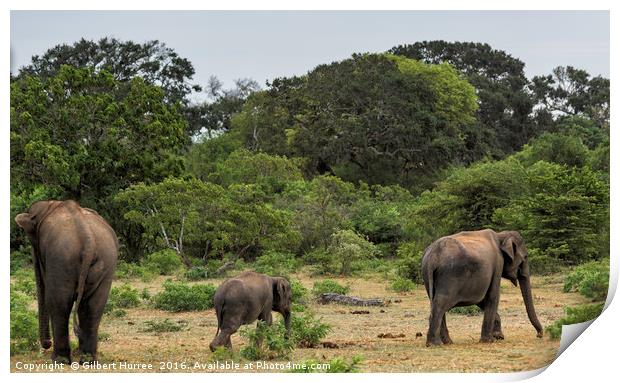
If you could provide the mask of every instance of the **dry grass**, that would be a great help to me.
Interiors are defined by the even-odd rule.
[[[337,281],[351,286],[350,295],[370,298],[377,297],[401,300],[383,308],[374,307],[366,308],[371,314],[356,315],[349,312],[353,309],[344,306],[311,304],[311,309],[333,328],[325,340],[337,344],[340,348],[295,349],[291,361],[298,362],[309,359],[327,361],[335,357],[349,359],[356,354],[365,358],[360,368],[365,372],[507,372],[531,370],[545,366],[555,358],[560,343],[547,338],[537,339],[535,330],[528,321],[519,289],[504,280],[499,310],[506,339],[492,344],[478,344],[482,318],[448,314],[448,326],[454,345],[426,348],[425,341],[429,303],[423,287],[419,286],[412,292],[398,293],[388,290],[388,283],[377,277],[368,279],[354,278],[342,278]],[[208,362],[211,354],[208,347],[216,331],[216,320],[214,311],[171,313],[144,307],[127,310],[128,314],[122,318],[104,317],[99,330],[110,338],[99,343],[99,359],[101,363],[122,362],[153,363],[153,370],[138,369],[133,372],[160,372],[160,362],[185,362],[189,365],[199,362]],[[563,316],[563,306],[585,303],[585,298],[573,293],[562,293],[562,278],[558,276],[532,278],[536,311],[544,327]],[[176,321],[185,321],[189,324],[184,331],[158,334],[141,332],[145,321],[166,318]],[[11,357],[11,371],[16,371],[15,362],[46,363],[50,357],[50,350]],[[158,291],[164,279],[160,278],[148,283],[133,281],[132,285],[140,290],[146,287],[153,294]],[[317,278],[301,275],[295,275],[309,290]],[[243,345],[243,340],[236,333],[232,340],[235,351]],[[405,334],[404,338],[377,338],[380,333]],[[222,280],[210,280],[209,283],[219,284]],[[173,370],[170,372],[191,372],[188,370]],[[207,370],[191,370],[198,373]],[[280,315],[274,313],[275,319]]]

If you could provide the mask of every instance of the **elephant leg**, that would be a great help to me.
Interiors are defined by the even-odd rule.
[[[71,311],[73,306],[73,291],[64,291],[60,289],[50,289],[46,297],[47,308],[50,314],[53,334],[53,345],[52,360],[61,363],[71,363],[71,352],[69,338],[69,319],[71,315]]]
[[[89,297],[87,301],[81,303],[78,311],[78,315],[80,328],[79,341],[80,363],[90,363],[96,360],[98,341],[98,330],[109,292],[111,281],[104,281],[94,293]]]
[[[435,295],[431,304],[431,313],[429,317],[429,329],[427,335],[427,340],[426,344],[428,348],[428,346],[439,345],[443,344],[441,337],[441,328],[445,313],[449,309],[449,305],[447,299],[441,296]]]
[[[270,307],[269,310],[266,310],[262,312],[259,316],[257,324],[257,329],[259,326],[261,321],[264,322],[267,326],[271,326],[272,324],[273,319],[271,309]],[[260,348],[262,344],[263,338],[262,336],[258,336],[256,341],[256,345],[259,349]]]
[[[496,313],[493,330],[493,337],[496,339],[502,340],[505,338],[504,337],[501,326],[501,321],[500,317],[498,313]]]
[[[484,314],[480,342],[485,343],[492,343],[495,339],[493,336],[496,318],[498,317],[498,312],[497,314],[499,300],[500,278],[497,277],[492,280],[491,286],[485,298],[483,306],[484,308]]]
[[[450,337],[446,321],[446,315],[444,314],[442,319],[440,332],[441,338],[443,344],[451,344],[453,343]]]

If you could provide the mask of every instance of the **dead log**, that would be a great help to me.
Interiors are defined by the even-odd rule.
[[[235,263],[231,261],[229,261],[227,262],[216,270],[216,275],[221,275],[226,271],[234,268]]]
[[[346,305],[359,306],[386,306],[386,302],[380,299],[375,298],[371,299],[365,299],[333,293],[324,293],[319,296],[317,300],[319,304],[326,304],[333,303]]]

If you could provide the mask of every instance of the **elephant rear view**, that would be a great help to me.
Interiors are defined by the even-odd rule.
[[[496,232],[487,228],[486,230],[462,232],[441,238],[432,243],[426,250],[422,260],[422,274],[431,305],[427,338],[427,346],[452,343],[447,327],[445,313],[453,307],[476,305],[484,311],[480,342],[489,342],[504,338],[501,327],[501,320],[498,313],[501,278],[506,278],[515,285],[519,284],[529,320],[537,332],[538,338],[542,337],[543,330],[535,312],[531,290],[529,265],[526,246],[523,239],[517,231]]]
[[[25,231],[32,244],[37,290],[40,341],[43,348],[47,349],[52,346],[49,329],[50,319],[53,331],[53,348],[52,359],[59,362],[71,362],[71,353],[69,341],[69,320],[74,302],[76,306],[73,319],[74,331],[79,341],[78,347],[81,355],[81,362],[90,362],[96,359],[99,325],[108,297],[118,256],[118,241],[114,231],[101,216],[92,210],[80,207],[78,203],[72,200],[62,201],[37,201],[24,213],[18,214],[15,218],[16,224]]]
[[[247,271],[234,278],[228,279],[219,286],[214,296],[214,303],[218,324],[217,333],[210,345],[211,352],[221,346],[232,348],[231,335],[237,331],[241,325],[248,324],[260,319],[268,325],[272,325],[272,310],[281,313],[284,317],[287,339],[290,334],[292,292],[289,282],[283,277],[271,277],[263,274]]]

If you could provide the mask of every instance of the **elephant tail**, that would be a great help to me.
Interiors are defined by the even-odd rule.
[[[78,278],[77,295],[75,309],[73,313],[73,328],[75,336],[79,339],[81,330],[79,320],[77,315],[84,293],[87,276],[95,254],[95,239],[89,226],[80,211],[79,217],[76,221],[76,225],[78,230],[79,236],[84,239],[83,245],[80,254],[81,264]]]
[[[221,328],[221,326],[223,319],[224,307],[225,303],[223,301],[222,304],[220,306],[216,306],[217,326],[216,336],[218,336]]]

